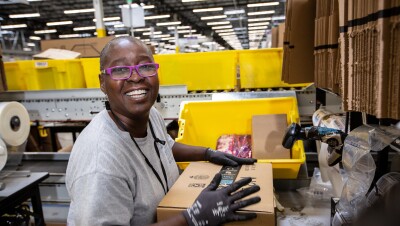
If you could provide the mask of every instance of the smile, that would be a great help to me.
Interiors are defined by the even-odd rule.
[[[126,95],[129,97],[137,99],[142,98],[147,94],[147,91],[143,89],[139,89],[141,90],[134,90],[125,94]]]

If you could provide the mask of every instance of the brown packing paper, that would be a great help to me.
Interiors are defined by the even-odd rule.
[[[283,47],[284,40],[285,24],[286,23],[280,23],[278,26],[278,46],[279,48]]]
[[[220,171],[221,167],[210,163],[198,162],[193,162],[187,167],[158,206],[157,211],[157,220],[159,221],[164,220],[172,216],[179,214],[187,208],[190,207],[201,192],[211,181],[216,173]],[[272,166],[268,163],[256,163],[253,165],[243,165],[240,170],[236,178],[236,181],[244,177],[252,177],[254,183],[260,186],[260,191],[251,196],[260,196],[262,200],[258,203],[244,208],[239,212],[255,212],[258,217],[250,221],[236,222],[229,223],[224,225],[230,226],[249,225],[259,226],[264,225],[275,225],[275,216],[273,196]]]
[[[278,27],[272,27],[271,32],[271,48],[275,48],[278,47]]]
[[[252,146],[253,158],[260,159],[290,159],[290,150],[283,147],[282,144],[282,138],[284,137],[285,131],[287,127],[287,114],[271,114],[269,115],[256,115],[252,117]]]

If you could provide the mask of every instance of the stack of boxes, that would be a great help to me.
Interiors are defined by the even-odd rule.
[[[339,15],[340,37],[339,41],[340,55],[340,77],[341,75],[340,93],[343,99],[344,110],[349,111],[359,111],[374,115],[380,118],[387,118],[400,119],[400,68],[400,18],[399,14],[400,0],[371,1],[351,0],[339,0]]]
[[[337,93],[339,92],[339,84],[340,79],[338,71],[338,40],[339,36],[338,15],[338,0],[320,0],[316,2],[315,36],[314,45],[314,56],[315,64],[314,73],[316,86],[325,88]]]

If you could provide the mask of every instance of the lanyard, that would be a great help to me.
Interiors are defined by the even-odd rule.
[[[168,180],[166,174],[165,169],[161,160],[160,153],[160,152],[157,146],[157,143],[161,143],[163,146],[165,143],[165,141],[163,141],[156,137],[153,129],[151,121],[149,119],[149,123],[152,136],[154,140],[154,146],[158,157],[160,162],[161,167],[165,181],[166,187],[164,185],[160,176],[155,169],[143,152],[132,135],[130,133],[130,136],[134,143],[137,148],[144,158],[148,166],[152,169],[153,173],[157,178],[159,182],[163,188],[165,194],[169,191],[168,184]],[[114,112],[110,110],[117,122],[119,126],[123,128],[127,133],[128,131],[127,127],[122,123],[122,122],[114,113]]]

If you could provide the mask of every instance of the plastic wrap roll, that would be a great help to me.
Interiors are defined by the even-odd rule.
[[[29,115],[27,111],[23,105],[17,102],[2,102],[0,105],[0,138],[7,144],[13,146],[17,146],[23,144],[26,140],[29,134],[30,128],[30,122]]]
[[[6,145],[2,139],[0,139],[0,171],[2,170],[5,165],[7,161],[7,149]]]

